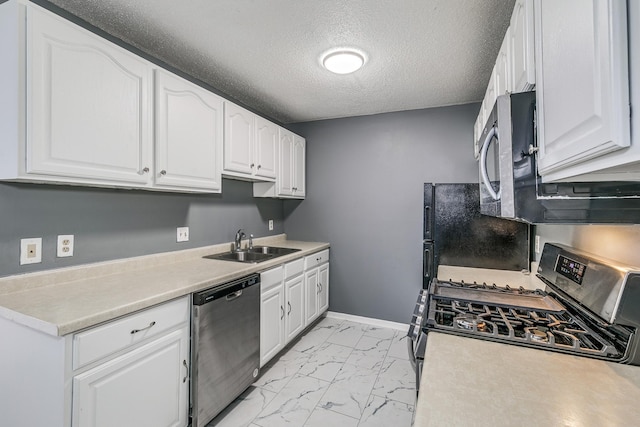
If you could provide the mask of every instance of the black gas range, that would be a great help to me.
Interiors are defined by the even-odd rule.
[[[640,324],[640,269],[611,261],[560,244],[545,244],[537,274],[547,288],[535,290],[481,283],[467,283],[434,279],[426,290],[421,290],[413,315],[408,335],[410,357],[416,369],[417,383],[420,377],[422,358],[428,342],[428,333],[433,331],[498,342],[636,365],[640,365],[640,338],[636,335]]]

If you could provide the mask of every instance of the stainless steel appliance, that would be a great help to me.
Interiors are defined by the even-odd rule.
[[[226,406],[239,396],[255,379],[259,372],[260,346],[260,276],[255,274],[193,294],[192,319],[192,336],[191,351],[192,357],[191,406],[192,426],[197,427],[204,426],[223,410]]]
[[[595,256],[563,245],[546,243],[542,254],[537,275],[546,285],[546,289],[531,290],[498,286],[484,283],[467,283],[433,279],[425,296],[421,294],[419,301],[424,301],[420,316],[413,316],[409,333],[410,351],[418,361],[424,355],[430,332],[440,332],[510,344],[640,366],[640,338],[637,333],[640,323],[640,269]]]
[[[476,183],[451,184],[447,183],[424,183],[423,280],[423,288],[427,288],[437,269],[440,264],[459,266],[511,270],[529,270],[529,226],[523,223],[489,216],[481,215],[479,203],[479,189]]]
[[[537,173],[535,154],[537,149],[535,119],[536,104],[535,91],[499,96],[482,133],[479,165],[480,185],[480,201],[482,214],[534,223],[640,223],[640,182],[573,182],[543,183]]]

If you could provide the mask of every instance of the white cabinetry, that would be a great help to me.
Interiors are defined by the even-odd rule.
[[[626,2],[617,0],[545,2],[538,0],[534,3],[536,44],[536,72],[538,123],[538,171],[544,181],[567,179],[576,180],[578,175],[601,171],[605,174],[587,178],[593,180],[640,179],[638,168],[632,173],[611,174],[606,176],[606,169],[640,161],[640,147],[630,147],[629,75],[628,71],[627,16]]]
[[[189,329],[185,326],[147,344],[74,377],[73,382],[73,426],[139,426],[144,425],[182,427],[188,425],[188,376],[187,357],[189,345]]]
[[[261,197],[292,198],[304,199],[306,195],[306,173],[305,169],[306,153],[306,143],[305,139],[284,128],[279,128],[279,146],[278,171],[275,183],[254,183],[254,197]]]
[[[0,49],[4,61],[0,71],[0,134],[4,136],[0,141],[0,179],[33,182],[48,182],[177,191],[221,192],[223,105],[221,98],[158,67],[128,51],[30,2],[12,0],[0,4]]]
[[[188,423],[189,353],[189,302],[185,297],[74,335],[74,355],[78,359],[82,354],[97,355],[98,364],[89,365],[89,369],[73,376],[73,409],[72,424],[79,427],[116,425],[121,426],[137,426],[144,425],[185,427]],[[86,355],[87,363],[95,358]],[[102,353],[110,355],[99,359]],[[138,341],[145,344],[136,345]]]
[[[260,326],[260,367],[262,367],[280,351],[284,348],[285,342],[285,308],[286,304],[285,300],[284,283],[284,267],[280,266],[261,273],[261,308],[260,317],[261,321]]]
[[[328,309],[329,275],[329,250],[325,250],[305,257],[305,290],[306,294],[305,319],[307,326]]]
[[[286,307],[285,326],[286,342],[290,341],[303,331],[305,325],[304,308],[305,304],[304,285],[304,275],[301,270],[299,273],[295,274],[290,277],[285,279],[285,293]]]
[[[223,99],[177,76],[163,70],[155,70],[156,144],[156,164],[154,176],[156,186],[172,188],[203,189],[212,192],[221,192],[222,184]]]
[[[510,23],[510,31],[508,32],[510,39],[509,47],[510,51],[511,83],[512,92],[517,93],[532,90],[535,85],[535,60],[534,37],[534,17],[533,0],[516,0]]]
[[[260,338],[261,368],[285,347],[284,346],[301,333],[312,322],[328,309],[329,269],[329,249],[322,251],[261,273],[261,329]]]
[[[225,102],[224,168],[224,173],[232,177],[254,180],[274,180],[276,176],[277,158],[277,143],[278,127],[243,108],[230,102]]]
[[[26,6],[14,1],[1,6],[2,22],[1,31],[3,59],[2,93],[3,103],[0,121],[5,121],[1,127],[14,130],[3,136],[3,154],[0,166],[0,177],[6,179],[24,179],[44,181],[112,183],[144,186],[151,182],[150,173],[152,154],[152,69],[147,62],[43,9],[33,5]],[[8,120],[18,120],[13,125]],[[6,88],[14,83],[18,86]]]
[[[261,117],[256,116],[256,141],[255,145],[256,153],[256,166],[255,175],[267,178],[276,179],[279,153],[279,127],[273,123]]]
[[[188,426],[189,352],[189,298],[182,297],[73,334],[60,337],[46,334],[0,317],[0,329],[3,339],[20,345],[6,346],[0,355],[0,362],[12,368],[3,372],[2,380],[11,386],[11,396],[6,396],[0,404],[2,425],[21,426],[79,427],[96,426],[139,426],[143,425],[184,427]]]

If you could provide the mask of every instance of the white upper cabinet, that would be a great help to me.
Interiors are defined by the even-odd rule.
[[[202,189],[211,192],[221,192],[222,183],[223,105],[223,99],[208,91],[164,70],[155,70],[156,140],[156,165],[154,175],[156,185],[174,188]]]
[[[292,196],[296,198],[304,198],[306,195],[306,172],[305,168],[306,150],[306,142],[304,138],[294,134],[293,155],[292,173],[293,179]]]
[[[508,28],[497,56],[495,66],[495,97],[512,92],[511,67],[511,51],[510,47],[511,39],[511,33],[510,28]],[[489,113],[493,107],[493,103],[492,102]]]
[[[640,151],[636,146],[630,151],[630,123],[627,24],[626,2],[619,0],[600,0],[544,1],[536,0],[534,4],[536,48],[536,83],[538,119],[538,171],[544,181],[567,179],[575,180],[577,176],[619,166],[626,163],[640,160]],[[591,180],[621,179],[616,177],[592,177]],[[631,175],[621,175],[622,179],[629,179]]]
[[[255,136],[255,115],[247,110],[230,102],[225,102],[225,124],[224,147],[224,173],[239,174],[247,176],[251,176],[253,172],[253,148]]]
[[[279,128],[279,142],[277,148],[278,156],[277,160],[278,170],[275,183],[254,183],[254,197],[295,198],[304,199],[306,195],[306,172],[305,168],[306,156],[306,143],[305,139],[284,128]]]
[[[151,129],[151,68],[147,62],[57,16],[36,7],[27,7],[27,40],[26,161],[24,172],[28,174],[53,175],[61,177],[116,181],[133,184],[146,185],[150,180],[152,134]]]
[[[535,85],[535,56],[533,0],[517,0],[515,4],[510,23],[510,29],[508,33],[510,39],[509,46],[510,53],[511,81],[510,87],[512,92],[517,93],[532,90]]]
[[[185,192],[221,192],[223,125],[223,99],[52,13],[30,2],[13,0],[0,4],[0,48],[4,61],[0,71],[0,134],[4,136],[0,141],[0,179],[30,182],[47,182]]]
[[[279,150],[279,127],[273,123],[261,117],[256,116],[255,169],[255,175],[267,178],[275,179],[277,174],[277,170]]]
[[[272,181],[276,179],[278,136],[278,126],[231,102],[225,102],[224,168],[224,173],[232,177],[253,180],[268,180]]]

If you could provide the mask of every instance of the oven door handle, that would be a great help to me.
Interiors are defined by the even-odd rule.
[[[408,350],[409,360],[414,371],[415,372],[417,368],[417,364],[414,351],[414,343],[410,336],[407,340],[408,346]]]
[[[488,133],[482,146],[480,156],[480,165],[479,165],[481,174],[482,182],[488,192],[495,201],[500,200],[501,196],[501,188],[496,192],[493,188],[490,181],[488,174],[486,162],[487,158],[487,152],[493,138],[499,139],[497,126],[496,128],[495,124]]]

